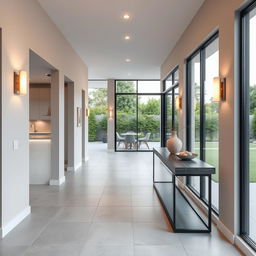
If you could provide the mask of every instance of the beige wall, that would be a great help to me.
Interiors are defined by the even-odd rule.
[[[108,140],[108,150],[110,151],[114,151],[115,149],[115,80],[109,78],[107,87],[108,93],[108,110],[112,109],[113,111],[113,118],[108,118],[107,136]]]
[[[64,76],[68,77],[74,81],[75,87],[75,107],[81,107],[81,92],[83,88],[87,93],[87,67],[70,46],[40,6],[36,0],[8,0],[0,2],[0,25],[2,29],[2,92],[1,96],[2,106],[2,158],[1,167],[2,171],[1,198],[1,221],[2,227],[11,227],[15,218],[17,219],[22,212],[29,207],[29,132],[28,128],[29,114],[29,95],[23,96],[17,96],[13,94],[13,74],[14,70],[29,70],[29,49],[31,49],[48,62],[59,70],[60,76],[64,86]],[[75,134],[75,156],[76,154],[75,164],[81,163],[81,128],[76,127]],[[19,149],[14,151],[12,146],[13,140],[19,140]],[[64,157],[64,148],[63,150],[63,159]]]
[[[218,29],[219,30],[220,64],[220,76],[227,78],[227,100],[220,104],[220,212],[219,219],[232,233],[236,233],[236,224],[237,214],[235,210],[236,206],[235,202],[238,198],[235,199],[235,179],[236,175],[234,162],[235,162],[234,146],[235,142],[234,136],[235,122],[234,114],[235,110],[234,101],[235,90],[234,81],[234,38],[235,16],[235,11],[244,2],[240,0],[224,1],[222,0],[206,0],[178,42],[175,47],[161,67],[161,79],[163,80],[172,69],[179,65],[180,85],[180,94],[184,99],[185,79],[185,59],[206,39]],[[180,118],[184,125],[185,117],[184,106],[180,114]]]

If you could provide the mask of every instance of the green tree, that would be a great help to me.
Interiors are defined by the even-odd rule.
[[[254,111],[256,108],[256,85],[252,85],[254,86],[250,86],[249,89],[250,105],[250,114],[254,114],[256,112]]]
[[[252,124],[252,135],[255,140],[256,136],[256,108],[253,113]]]
[[[160,115],[160,99],[157,99],[151,98],[146,102],[148,103],[145,103],[139,104],[139,112],[143,115]]]
[[[132,95],[118,95],[117,98],[116,104],[117,110],[118,112],[135,113],[136,111],[136,96]],[[130,81],[117,81],[116,88],[117,93],[135,93],[135,89],[134,82]]]
[[[103,88],[98,88],[100,89],[91,89],[89,93],[89,108],[94,111],[96,115],[106,114],[107,110],[107,89]]]
[[[97,129],[96,115],[94,111],[92,109],[89,116],[89,141],[91,142],[96,140],[96,127]]]

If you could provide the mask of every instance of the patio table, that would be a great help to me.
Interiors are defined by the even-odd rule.
[[[125,132],[127,133],[123,133],[120,135],[125,137],[125,148],[128,149],[128,146],[131,150],[133,146],[133,149],[137,143],[136,138],[135,140],[135,136],[138,136],[142,133],[130,132]],[[133,144],[132,140],[133,142],[134,140],[134,146]]]

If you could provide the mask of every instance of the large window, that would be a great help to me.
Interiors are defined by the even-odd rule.
[[[116,126],[116,151],[145,151],[152,150],[154,146],[159,147],[160,145],[160,127],[161,119],[160,121],[161,104],[160,81],[141,81],[136,80],[134,81],[116,81],[116,112]]]
[[[171,134],[171,130],[175,130],[175,131],[179,132],[179,120],[178,111],[179,111],[176,106],[176,103],[178,99],[179,95],[179,86],[178,82],[179,78],[178,71],[178,67],[172,71],[164,81],[163,84],[164,93],[163,94],[163,116],[164,122],[162,134],[163,134],[163,141],[162,143],[165,147],[165,143],[168,138],[169,138]]]
[[[219,76],[219,45],[218,34],[216,34],[196,51],[187,61],[187,127],[187,149],[198,154],[200,159],[212,165],[216,168],[216,173],[212,178],[212,205],[214,210],[218,213],[219,205],[219,108],[218,103],[212,101],[213,93],[213,82],[214,78]],[[201,198],[204,202],[208,202],[207,186],[208,182],[204,178],[194,177],[190,177],[187,182],[192,191]]]
[[[256,74],[255,70],[256,64],[256,4],[254,1],[254,4],[250,5],[247,9],[242,12],[241,19],[242,30],[241,36],[242,40],[241,45],[242,49],[241,50],[241,95],[241,132],[240,136],[241,140],[241,169],[241,234],[246,241],[253,247],[256,248],[256,179]]]

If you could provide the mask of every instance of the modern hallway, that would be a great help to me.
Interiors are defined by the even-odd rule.
[[[90,149],[90,159],[88,163],[75,173],[67,173],[66,182],[62,187],[46,186],[31,186],[30,191],[31,198],[32,214],[28,217],[14,230],[0,241],[0,256],[21,256],[25,255],[46,256],[133,256],[196,256],[200,255],[216,256],[221,255],[230,256],[241,255],[234,247],[224,240],[214,226],[212,234],[173,234],[167,222],[156,195],[152,188],[152,153],[109,153],[99,144],[93,144]]]

